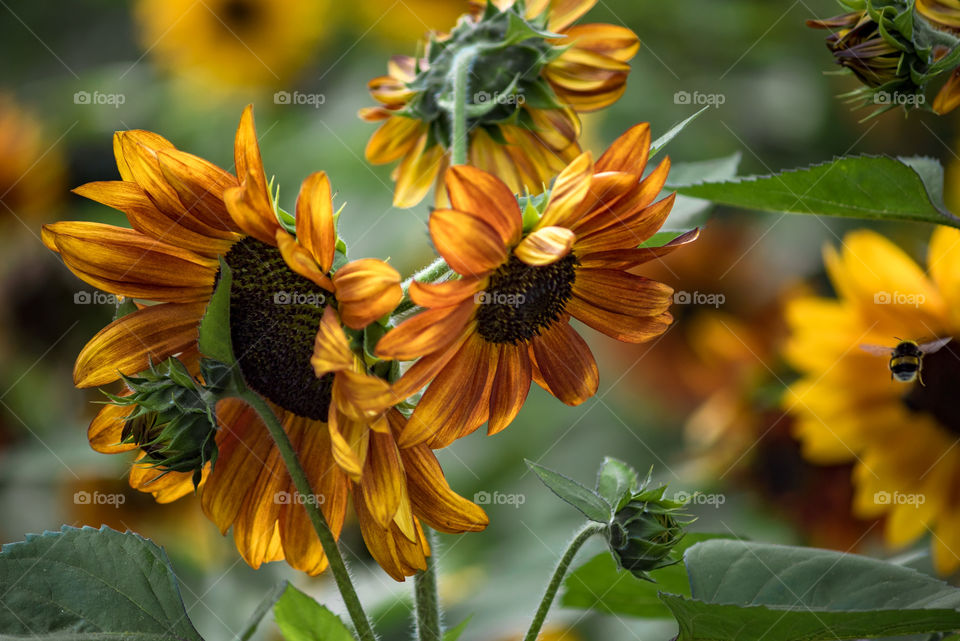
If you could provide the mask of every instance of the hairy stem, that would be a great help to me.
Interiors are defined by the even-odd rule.
[[[410,286],[413,281],[429,283],[438,281],[452,271],[443,258],[438,258],[429,265],[423,268],[401,283],[401,288],[404,296],[394,312],[394,315],[402,315],[417,306],[409,297],[409,290]]]
[[[417,626],[417,637],[419,641],[441,641],[443,633],[439,603],[436,564],[435,558],[436,546],[436,536],[430,528],[424,526],[424,533],[430,546],[431,554],[427,558],[427,569],[414,576],[415,592],[415,602]]]
[[[306,500],[302,505],[306,510],[328,560],[330,569],[361,641],[376,641],[376,637],[369,619],[365,613],[333,534],[317,502]],[[246,389],[238,397],[249,404],[262,418],[279,450],[281,456],[298,492],[304,497],[313,497],[313,492],[308,479],[289,438],[270,406],[261,397],[251,390]]]
[[[523,641],[536,641],[561,584],[575,556],[586,541],[594,535],[603,532],[606,526],[592,523],[582,529],[571,542],[558,564],[550,581],[529,629]]]
[[[451,138],[450,142],[451,156],[451,165],[462,165],[467,163],[468,148],[467,109],[468,75],[477,55],[481,49],[480,45],[473,45],[462,49],[455,55],[451,65],[450,71],[453,88],[453,99],[451,113]]]

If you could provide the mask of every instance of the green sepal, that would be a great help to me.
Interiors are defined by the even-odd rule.
[[[577,509],[592,521],[607,524],[611,521],[614,514],[611,506],[600,494],[565,476],[529,460],[525,460],[527,465],[554,494]]]
[[[208,357],[229,365],[236,365],[232,344],[230,329],[230,297],[232,285],[232,272],[222,256],[219,258],[220,266],[216,287],[211,297],[204,315],[200,322],[198,346],[201,353]]]
[[[132,297],[123,297],[122,301],[118,300],[114,313],[113,318],[114,321],[137,311],[138,309]]]
[[[529,22],[519,15],[511,11],[508,14],[508,24],[504,42],[507,46],[518,43],[531,38],[561,38],[562,34],[553,33],[545,29],[538,28],[533,24]]]

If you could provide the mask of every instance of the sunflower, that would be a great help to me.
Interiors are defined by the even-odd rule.
[[[289,79],[307,62],[318,44],[324,37],[330,6],[329,0],[289,0],[280,3],[266,0],[138,0],[133,10],[143,48],[163,68],[203,89],[275,85]]]
[[[596,4],[596,0],[575,0],[551,3],[546,0],[533,0],[527,3],[499,2],[485,9],[486,3],[471,3],[471,10],[449,35],[437,37],[428,42],[426,58],[418,60],[407,56],[396,56],[388,63],[388,74],[368,83],[372,96],[382,104],[359,112],[364,120],[383,123],[367,143],[366,158],[375,165],[401,161],[394,175],[396,182],[394,205],[409,208],[420,202],[435,182],[438,206],[446,206],[440,184],[449,162],[450,124],[438,101],[450,89],[446,85],[451,60],[465,47],[486,43],[492,48],[479,55],[470,73],[473,115],[469,118],[469,164],[497,176],[516,194],[526,188],[536,193],[580,153],[578,139],[582,128],[577,113],[597,110],[613,104],[624,93],[631,60],[640,46],[637,36],[627,28],[606,24],[573,24]],[[539,35],[509,45],[504,43],[510,26],[517,20],[527,20],[533,29],[537,25],[560,37],[550,38]]]
[[[332,404],[333,375],[317,377],[310,361],[324,309],[336,307],[349,325],[357,327],[392,310],[400,295],[399,276],[384,265],[373,268],[369,261],[355,261],[329,274],[336,242],[327,176],[317,173],[306,180],[297,201],[296,241],[279,225],[262,166],[252,112],[246,108],[236,135],[235,160],[240,180],[204,160],[178,150],[157,134],[136,130],[115,135],[114,146],[122,181],[89,183],[75,192],[124,212],[133,229],[96,223],[66,222],[44,226],[43,240],[78,277],[113,294],[153,302],[111,323],[84,347],[77,359],[73,377],[78,387],[106,386],[175,355],[195,376],[199,366],[198,328],[217,279],[221,259],[231,268],[230,334],[245,383],[268,401],[300,455],[312,486],[323,500],[321,507],[335,535],[342,529],[352,482],[365,482],[340,468],[326,421]],[[204,513],[225,533],[232,525],[237,549],[251,566],[285,558],[293,567],[316,575],[328,564],[304,509],[289,498],[298,496],[269,434],[256,412],[239,399],[227,399],[218,403],[217,462],[213,469],[206,465],[199,485]],[[191,472],[169,472],[148,464],[143,450],[130,473],[131,485],[169,503],[194,489]],[[123,442],[122,432],[131,408],[108,404],[92,421],[88,435],[94,450],[110,453],[139,449],[137,443]],[[435,494],[447,488],[435,460],[418,450],[405,470],[428,480]],[[322,286],[287,266],[282,244],[291,256],[290,243],[316,256],[325,273],[310,273]],[[381,510],[378,500],[391,498],[368,492],[357,503],[359,512]],[[422,516],[442,530],[446,523],[427,510]],[[417,565],[408,553],[404,572]],[[457,503],[451,499],[436,504],[446,508]],[[386,569],[399,578],[396,565]],[[483,513],[472,512],[476,525]]]
[[[960,427],[960,416],[957,412],[955,382],[960,374],[956,337],[960,336],[960,230],[939,227],[933,234],[929,248],[927,273],[893,243],[872,231],[856,231],[845,236],[841,253],[827,247],[824,263],[839,298],[803,298],[790,302],[786,313],[791,331],[785,354],[790,362],[802,375],[783,400],[796,419],[795,431],[806,459],[821,465],[852,463],[855,492],[853,512],[861,518],[885,517],[885,539],[892,546],[903,546],[930,532],[935,569],[946,575],[960,567],[960,498],[955,490],[960,482],[960,448],[956,448]],[[954,342],[922,359],[924,384],[893,381],[885,359],[860,348],[866,345],[896,346],[897,338],[921,342],[934,337],[954,337]]]
[[[488,421],[491,435],[505,428],[520,410],[533,379],[564,403],[576,406],[594,394],[598,385],[598,369],[586,342],[569,324],[570,316],[620,341],[641,342],[662,334],[670,324],[671,287],[627,272],[696,238],[693,231],[660,248],[637,248],[661,227],[673,205],[673,195],[654,203],[665,182],[671,164],[667,158],[641,180],[648,159],[650,136],[647,123],[625,132],[595,164],[589,152],[579,155],[557,178],[540,220],[525,234],[519,204],[507,185],[492,175],[470,166],[453,166],[445,179],[453,209],[434,210],[428,224],[434,245],[456,277],[436,284],[411,283],[410,298],[426,310],[402,322],[377,343],[375,351],[379,357],[401,360],[420,358],[396,384],[400,396],[416,391],[437,374],[417,406],[399,440],[402,447],[425,442],[435,449],[445,446]]]
[[[11,96],[0,94],[0,206],[0,213],[5,217],[29,217],[41,212],[47,213],[60,200],[64,185],[65,161],[59,147],[45,136],[43,128],[37,118],[15,102]]]
[[[454,23],[463,10],[462,3],[446,0],[405,0],[401,3],[390,0],[368,0],[350,8],[347,18],[353,21],[362,33],[372,29],[375,34],[392,43],[415,43],[423,32],[440,30]]]
[[[935,28],[960,37],[960,7],[955,0],[917,0],[915,7],[917,14],[923,18]],[[934,99],[932,107],[935,112],[942,115],[950,112],[960,105],[960,67],[954,69],[951,75],[938,92]]]

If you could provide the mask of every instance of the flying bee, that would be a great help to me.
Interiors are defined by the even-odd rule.
[[[890,356],[889,367],[892,379],[905,383],[909,383],[918,380],[923,386],[922,371],[922,360],[925,355],[935,353],[952,340],[952,337],[945,337],[921,344],[915,341],[898,339],[899,343],[894,347],[889,347],[877,345],[860,345],[860,349],[868,353],[879,356]]]

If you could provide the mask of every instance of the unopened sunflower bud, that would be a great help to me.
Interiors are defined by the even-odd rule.
[[[135,377],[122,376],[131,393],[124,396],[107,394],[113,404],[134,408],[125,420],[121,433],[121,442],[136,444],[146,455],[140,462],[155,467],[163,472],[192,472],[194,485],[198,485],[204,465],[217,459],[215,406],[222,393],[231,387],[230,372],[211,362],[205,362],[201,367],[208,384],[197,381],[177,358],[170,358]]]
[[[684,520],[685,515],[680,513],[685,503],[664,498],[665,486],[649,489],[645,483],[625,506],[618,510],[608,528],[608,541],[610,549],[619,566],[641,579],[653,581],[648,572],[677,563],[678,559],[672,557],[671,552],[684,536],[686,527],[693,520]]]

